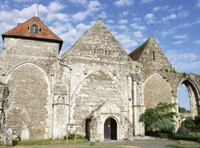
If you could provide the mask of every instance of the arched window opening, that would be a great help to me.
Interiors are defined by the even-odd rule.
[[[96,49],[94,47],[93,54],[96,54]]]
[[[180,90],[178,92],[178,101],[179,113],[190,113],[191,110],[190,99],[187,87],[186,88],[185,84],[181,84],[180,86]]]

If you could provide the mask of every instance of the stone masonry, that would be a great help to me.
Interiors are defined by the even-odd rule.
[[[34,17],[29,20],[19,25],[13,29],[3,34],[3,48],[0,57],[0,66],[1,114],[1,134],[4,135],[9,132],[2,129],[6,124],[8,130],[12,130],[12,134],[19,136],[23,140],[46,139],[63,139],[67,133],[67,124],[77,124],[76,133],[82,136],[87,136],[92,141],[102,141],[107,137],[117,140],[129,140],[134,139],[133,136],[143,136],[145,132],[144,129],[144,124],[140,122],[139,118],[146,108],[155,107],[159,102],[178,103],[177,93],[180,85],[185,84],[189,91],[191,106],[191,116],[198,115],[199,98],[200,76],[195,74],[178,73],[167,58],[153,36],[128,55],[120,44],[100,20],[93,26],[71,47],[58,60],[58,55],[63,41],[47,28],[38,17]],[[29,29],[34,24],[40,28],[39,32],[32,33]],[[113,119],[109,125],[105,124],[108,119]],[[107,135],[106,130],[111,129],[111,135]],[[176,127],[180,126],[178,117]],[[178,113],[178,105],[176,110]]]

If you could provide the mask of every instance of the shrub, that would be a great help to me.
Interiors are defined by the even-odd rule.
[[[152,124],[152,128],[157,130],[157,131],[166,133],[170,133],[174,132],[175,128],[173,122],[170,120],[166,118],[162,118],[164,119],[161,119]]]
[[[168,72],[168,69],[166,67],[165,71]]]
[[[188,75],[184,72],[183,74],[182,74],[184,78]]]
[[[195,123],[193,122],[193,118],[191,117],[187,117],[186,120],[181,123],[181,126],[185,127],[191,131],[194,131]]]
[[[180,126],[177,131],[177,133],[179,133],[190,134],[190,130],[185,127],[181,126]]]

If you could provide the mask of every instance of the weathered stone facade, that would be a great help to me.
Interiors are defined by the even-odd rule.
[[[100,20],[92,27],[70,48],[63,54],[61,59],[57,58],[63,41],[45,27],[38,18],[34,17],[23,24],[4,34],[3,35],[4,42],[2,52],[0,56],[1,79],[1,127],[6,124],[9,128],[13,130],[13,134],[20,136],[23,140],[44,139],[60,139],[66,137],[67,127],[67,123],[76,123],[77,127],[76,134],[89,137],[91,141],[103,141],[106,137],[117,140],[129,140],[134,136],[144,135],[144,125],[139,121],[140,114],[144,112],[146,108],[153,107],[160,102],[177,102],[177,92],[180,84],[184,83],[190,90],[192,111],[190,115],[194,116],[198,114],[197,107],[199,104],[199,91],[200,79],[199,75],[178,73],[173,67],[153,37],[153,36],[130,54],[128,55],[123,48]],[[23,31],[24,34],[18,34],[17,29],[21,29],[28,28],[32,24],[38,24],[41,29],[38,35]],[[106,130],[114,131],[115,136],[107,135]],[[108,119],[112,119],[111,123],[107,125]]]

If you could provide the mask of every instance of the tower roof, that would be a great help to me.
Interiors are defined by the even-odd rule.
[[[60,43],[60,50],[63,42],[63,40],[56,35],[41,21],[39,17],[34,17],[30,19],[23,23],[18,23],[18,25],[14,28],[7,32],[3,34],[2,33],[3,40],[5,36],[6,37],[25,38],[33,39],[37,39],[51,41]],[[37,24],[39,29],[40,29],[39,33],[31,33],[29,27],[34,24]]]

